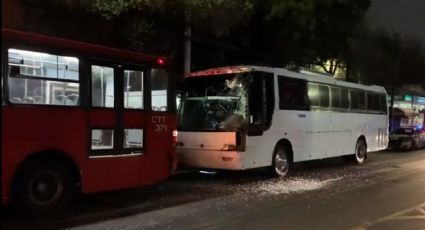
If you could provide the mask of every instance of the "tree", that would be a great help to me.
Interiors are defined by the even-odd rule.
[[[181,39],[186,40],[186,46],[192,38],[192,29],[195,34],[194,37],[199,41],[208,40],[201,37],[222,37],[228,34],[230,28],[240,25],[249,15],[252,8],[252,3],[248,0],[205,0],[201,1],[195,0],[158,1],[142,0],[133,0],[129,1],[115,0],[108,0],[104,1],[96,0],[88,0],[84,2],[88,9],[98,13],[109,19],[126,15],[136,12],[137,16],[132,19],[136,22],[131,30],[131,36],[128,42],[133,45],[137,45],[136,48],[143,49],[146,42],[150,46],[155,45],[149,42],[149,40],[158,40],[150,38],[158,38],[157,34],[162,34],[166,31],[171,31],[168,41],[161,40],[162,44],[173,44],[173,51],[178,50],[182,43]]]
[[[345,0],[341,1],[337,0],[318,1],[312,0],[289,0],[285,1],[273,0],[267,0],[265,1],[257,1],[257,5],[253,8],[258,9],[259,14],[255,20],[262,19],[256,25],[260,38],[256,38],[256,45],[259,56],[269,56],[269,61],[273,64],[284,65],[291,63],[296,66],[316,65],[321,67],[325,72],[334,74],[338,66],[345,65],[348,51],[349,51],[349,41],[357,36],[357,31],[362,29],[363,19],[366,12],[370,4],[370,0]],[[330,62],[330,66],[325,64]]]
[[[398,34],[393,32],[378,31],[366,33],[358,40],[352,42],[352,47],[351,58],[352,62],[351,75],[355,77],[358,81],[368,84],[374,84],[383,85],[389,92],[391,98],[390,107],[390,120],[393,120],[393,116],[392,109],[394,105],[394,96],[397,88],[406,84],[425,84],[425,76],[422,69],[425,64],[424,48],[421,42],[413,39],[405,38]]]
[[[425,63],[424,48],[420,41],[410,38],[403,37],[399,34],[394,32],[379,31],[377,32],[370,32],[363,34],[361,38],[351,43],[352,48],[351,57],[353,66],[352,75],[356,77],[358,81],[370,84],[377,84],[384,85],[389,89],[393,89],[402,84],[417,84],[425,82],[425,78],[421,70]]]
[[[349,51],[348,41],[355,39],[361,27],[364,14],[371,0],[326,0],[322,1],[306,0],[177,0],[170,1],[162,0],[46,0],[19,0],[32,6],[27,8],[34,14],[30,20],[39,32],[47,31],[52,28],[61,36],[155,54],[175,57],[176,66],[183,66],[184,41],[190,39],[194,47],[193,51],[193,68],[198,69],[223,65],[250,64],[278,66],[302,66],[315,65],[333,75],[338,67],[348,65]],[[182,72],[177,67],[176,72]]]

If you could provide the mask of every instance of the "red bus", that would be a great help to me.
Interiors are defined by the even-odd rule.
[[[135,187],[147,185],[161,181],[169,177],[175,169],[176,114],[175,87],[169,69],[171,60],[113,48],[2,28],[2,121],[1,125],[2,175],[2,204],[14,203],[31,211],[53,210],[64,205],[78,188],[83,194],[102,191]]]

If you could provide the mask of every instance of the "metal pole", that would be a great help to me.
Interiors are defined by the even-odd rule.
[[[184,76],[189,73],[190,73],[191,69],[191,23],[191,19],[190,10],[186,8],[185,15],[185,24],[184,43]]]

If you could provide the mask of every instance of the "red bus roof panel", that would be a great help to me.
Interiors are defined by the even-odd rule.
[[[92,55],[98,57],[103,57],[118,58],[138,62],[146,62],[157,65],[167,65],[171,64],[171,59],[164,57],[143,54],[138,52],[125,50],[89,43],[60,38],[20,31],[6,28],[2,28],[2,38],[16,42],[19,41],[28,44],[34,44],[57,48],[68,49],[81,53]]]

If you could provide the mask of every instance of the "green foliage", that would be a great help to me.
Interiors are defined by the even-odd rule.
[[[164,0],[82,0],[82,4],[87,7],[87,9],[100,14],[106,18],[109,19],[116,16],[120,15],[133,9],[138,9],[149,8],[151,9],[160,10],[164,8]]]
[[[156,13],[156,18],[166,17],[175,20],[185,20],[180,16],[190,15],[193,27],[204,29],[208,28],[217,36],[222,36],[228,32],[229,28],[237,25],[248,16],[253,4],[248,0],[178,0],[166,2],[165,0],[84,0],[84,3],[89,10],[100,14],[109,19],[113,18],[133,10],[138,10],[142,12],[148,11]],[[176,12],[177,11],[185,11],[183,12]],[[144,16],[142,13],[140,17]]]
[[[186,0],[186,5],[191,17],[192,26],[196,29],[206,31],[211,31],[213,36],[221,37],[229,34],[230,29],[237,26],[241,26],[249,17],[252,12],[254,6],[251,0]]]

